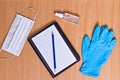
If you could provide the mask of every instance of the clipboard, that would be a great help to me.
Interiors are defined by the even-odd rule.
[[[57,22],[53,22],[53,23],[49,25],[39,32],[28,39],[29,42],[34,50],[35,51],[42,62],[53,78],[56,77],[56,76],[64,71],[74,64],[80,60],[80,57],[79,56],[73,47],[70,42],[65,35],[60,27]],[[54,34],[55,50],[56,54],[55,52],[56,58],[55,56],[56,60],[56,70],[54,70],[54,64],[52,44],[52,40],[51,36],[53,32]]]

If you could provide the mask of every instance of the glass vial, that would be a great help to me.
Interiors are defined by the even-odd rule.
[[[79,16],[77,16],[67,13],[60,13],[56,12],[55,15],[56,16],[63,19],[72,23],[78,24],[79,20],[80,20]]]

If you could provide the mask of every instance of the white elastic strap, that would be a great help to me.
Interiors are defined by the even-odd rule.
[[[35,12],[35,16],[34,16],[33,20],[35,20],[38,14],[37,10],[31,7],[26,8],[24,11],[20,12],[22,13],[26,13],[25,12],[31,9],[32,10]]]
[[[14,57],[16,56],[14,55],[7,57],[0,57],[0,60],[9,60],[13,58]],[[0,49],[0,53],[2,50],[3,49]]]
[[[0,60],[9,60],[13,58],[14,57],[16,56],[14,55],[7,57],[0,57]],[[0,49],[0,53],[2,50],[3,49]]]
[[[14,55],[7,57],[0,57],[0,60],[9,60],[13,58],[14,57],[16,56]]]

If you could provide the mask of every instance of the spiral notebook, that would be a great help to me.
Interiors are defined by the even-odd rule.
[[[40,59],[43,63],[49,72],[52,76],[53,77],[57,76],[59,74],[74,64],[80,60],[80,57],[79,56],[67,38],[63,32],[60,27],[57,23],[58,22],[53,22],[53,23],[42,30],[41,31],[30,38],[28,39],[31,45],[37,54]],[[54,38],[54,42],[53,40]]]

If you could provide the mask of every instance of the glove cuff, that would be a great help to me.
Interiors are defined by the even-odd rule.
[[[88,64],[84,64],[84,62],[80,69],[80,72],[85,75],[95,77],[93,78],[97,78],[99,75],[100,71],[100,67]]]

